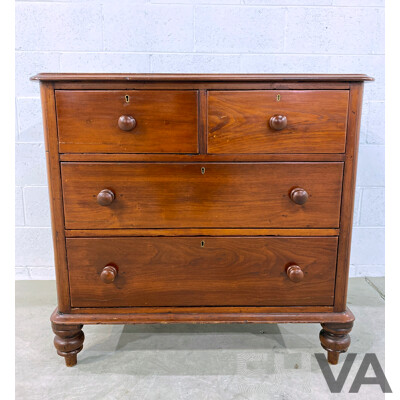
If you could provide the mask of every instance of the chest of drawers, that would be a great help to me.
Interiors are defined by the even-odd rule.
[[[322,323],[320,339],[331,363],[337,363],[339,354],[348,350],[354,317],[346,303],[358,143],[363,85],[370,78],[363,75],[238,75],[39,74],[31,79],[40,80],[42,102],[58,296],[58,307],[51,316],[55,347],[68,366],[75,365],[84,340],[82,328],[85,324],[197,323]]]

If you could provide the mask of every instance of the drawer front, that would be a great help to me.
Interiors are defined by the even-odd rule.
[[[60,153],[197,153],[198,146],[197,119],[198,121],[197,91],[158,91],[154,90],[104,91],[80,91],[56,90],[56,97],[59,144]]]
[[[151,238],[142,237],[138,238],[69,238],[66,242],[72,307],[174,306],[260,306],[333,305],[337,243],[337,237],[280,238],[262,237],[233,238],[215,237],[169,237]],[[301,272],[297,274],[298,282],[292,281],[288,276],[287,268],[294,265],[300,267]],[[107,276],[109,283],[103,283],[102,274],[105,266],[111,266],[118,272]]]
[[[65,229],[151,228],[247,228],[337,228],[339,224],[343,162],[324,163],[206,163],[202,164],[158,163],[62,163],[62,183],[64,195]],[[302,205],[294,202],[302,199],[302,192],[295,191],[296,187],[303,189],[308,193],[308,200]],[[107,205],[99,205],[98,201]]]
[[[209,91],[208,96],[208,152],[212,154],[231,153],[345,153],[345,148],[347,115],[348,103],[348,91],[344,90],[327,91],[323,90],[289,91],[266,90],[264,91]]]

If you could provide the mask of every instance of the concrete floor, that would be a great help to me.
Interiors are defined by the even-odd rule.
[[[352,333],[352,343],[349,351],[358,354],[343,389],[341,394],[331,394],[313,354],[323,352],[318,337],[320,326],[315,324],[243,325],[162,325],[112,326],[100,325],[83,327],[86,337],[83,350],[78,356],[78,365],[72,368],[65,368],[63,358],[59,357],[53,347],[53,334],[50,327],[49,317],[56,304],[55,283],[51,281],[16,281],[16,399],[44,400],[91,399],[101,400],[134,399],[148,400],[159,399],[163,400],[266,399],[372,399],[376,400],[385,398],[378,385],[361,386],[359,394],[348,394],[349,390],[364,354],[374,352],[384,369],[384,278],[351,278],[349,286],[348,304],[357,318]],[[336,378],[346,358],[343,354],[338,365],[331,367]]]

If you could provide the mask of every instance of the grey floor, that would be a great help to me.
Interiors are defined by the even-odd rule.
[[[357,318],[352,333],[352,343],[349,351],[358,354],[341,394],[331,394],[313,353],[322,353],[318,337],[320,326],[316,324],[242,325],[192,325],[84,326],[86,338],[83,351],[78,355],[78,365],[72,368],[65,368],[63,359],[56,355],[49,319],[56,303],[55,285],[54,281],[16,281],[16,399],[64,400],[71,399],[122,399],[161,400],[268,399],[384,399],[380,387],[376,385],[362,386],[358,394],[348,394],[351,384],[365,353],[376,353],[384,369],[384,278],[350,278],[348,304]],[[340,363],[331,369],[337,377],[346,355],[342,355]]]

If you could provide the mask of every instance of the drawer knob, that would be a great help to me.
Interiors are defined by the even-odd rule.
[[[306,190],[296,187],[298,188],[294,188],[290,193],[290,199],[295,203],[299,205],[301,205],[305,204],[308,199],[308,194]]]
[[[112,283],[115,279],[118,273],[118,272],[117,268],[111,265],[108,265],[104,267],[100,275],[101,280],[105,283],[108,284]]]
[[[270,118],[269,123],[270,127],[275,130],[281,130],[287,127],[287,117],[283,115],[275,115]]]
[[[119,117],[118,121],[118,125],[121,130],[126,131],[130,131],[136,127],[136,120],[131,116],[123,115]]]
[[[97,200],[98,204],[102,206],[106,206],[110,205],[113,201],[115,197],[114,193],[110,190],[109,189],[105,189],[101,191],[100,191],[97,196]]]
[[[304,277],[304,273],[298,265],[291,265],[287,267],[286,272],[288,277],[291,281],[296,283],[301,281]]]

